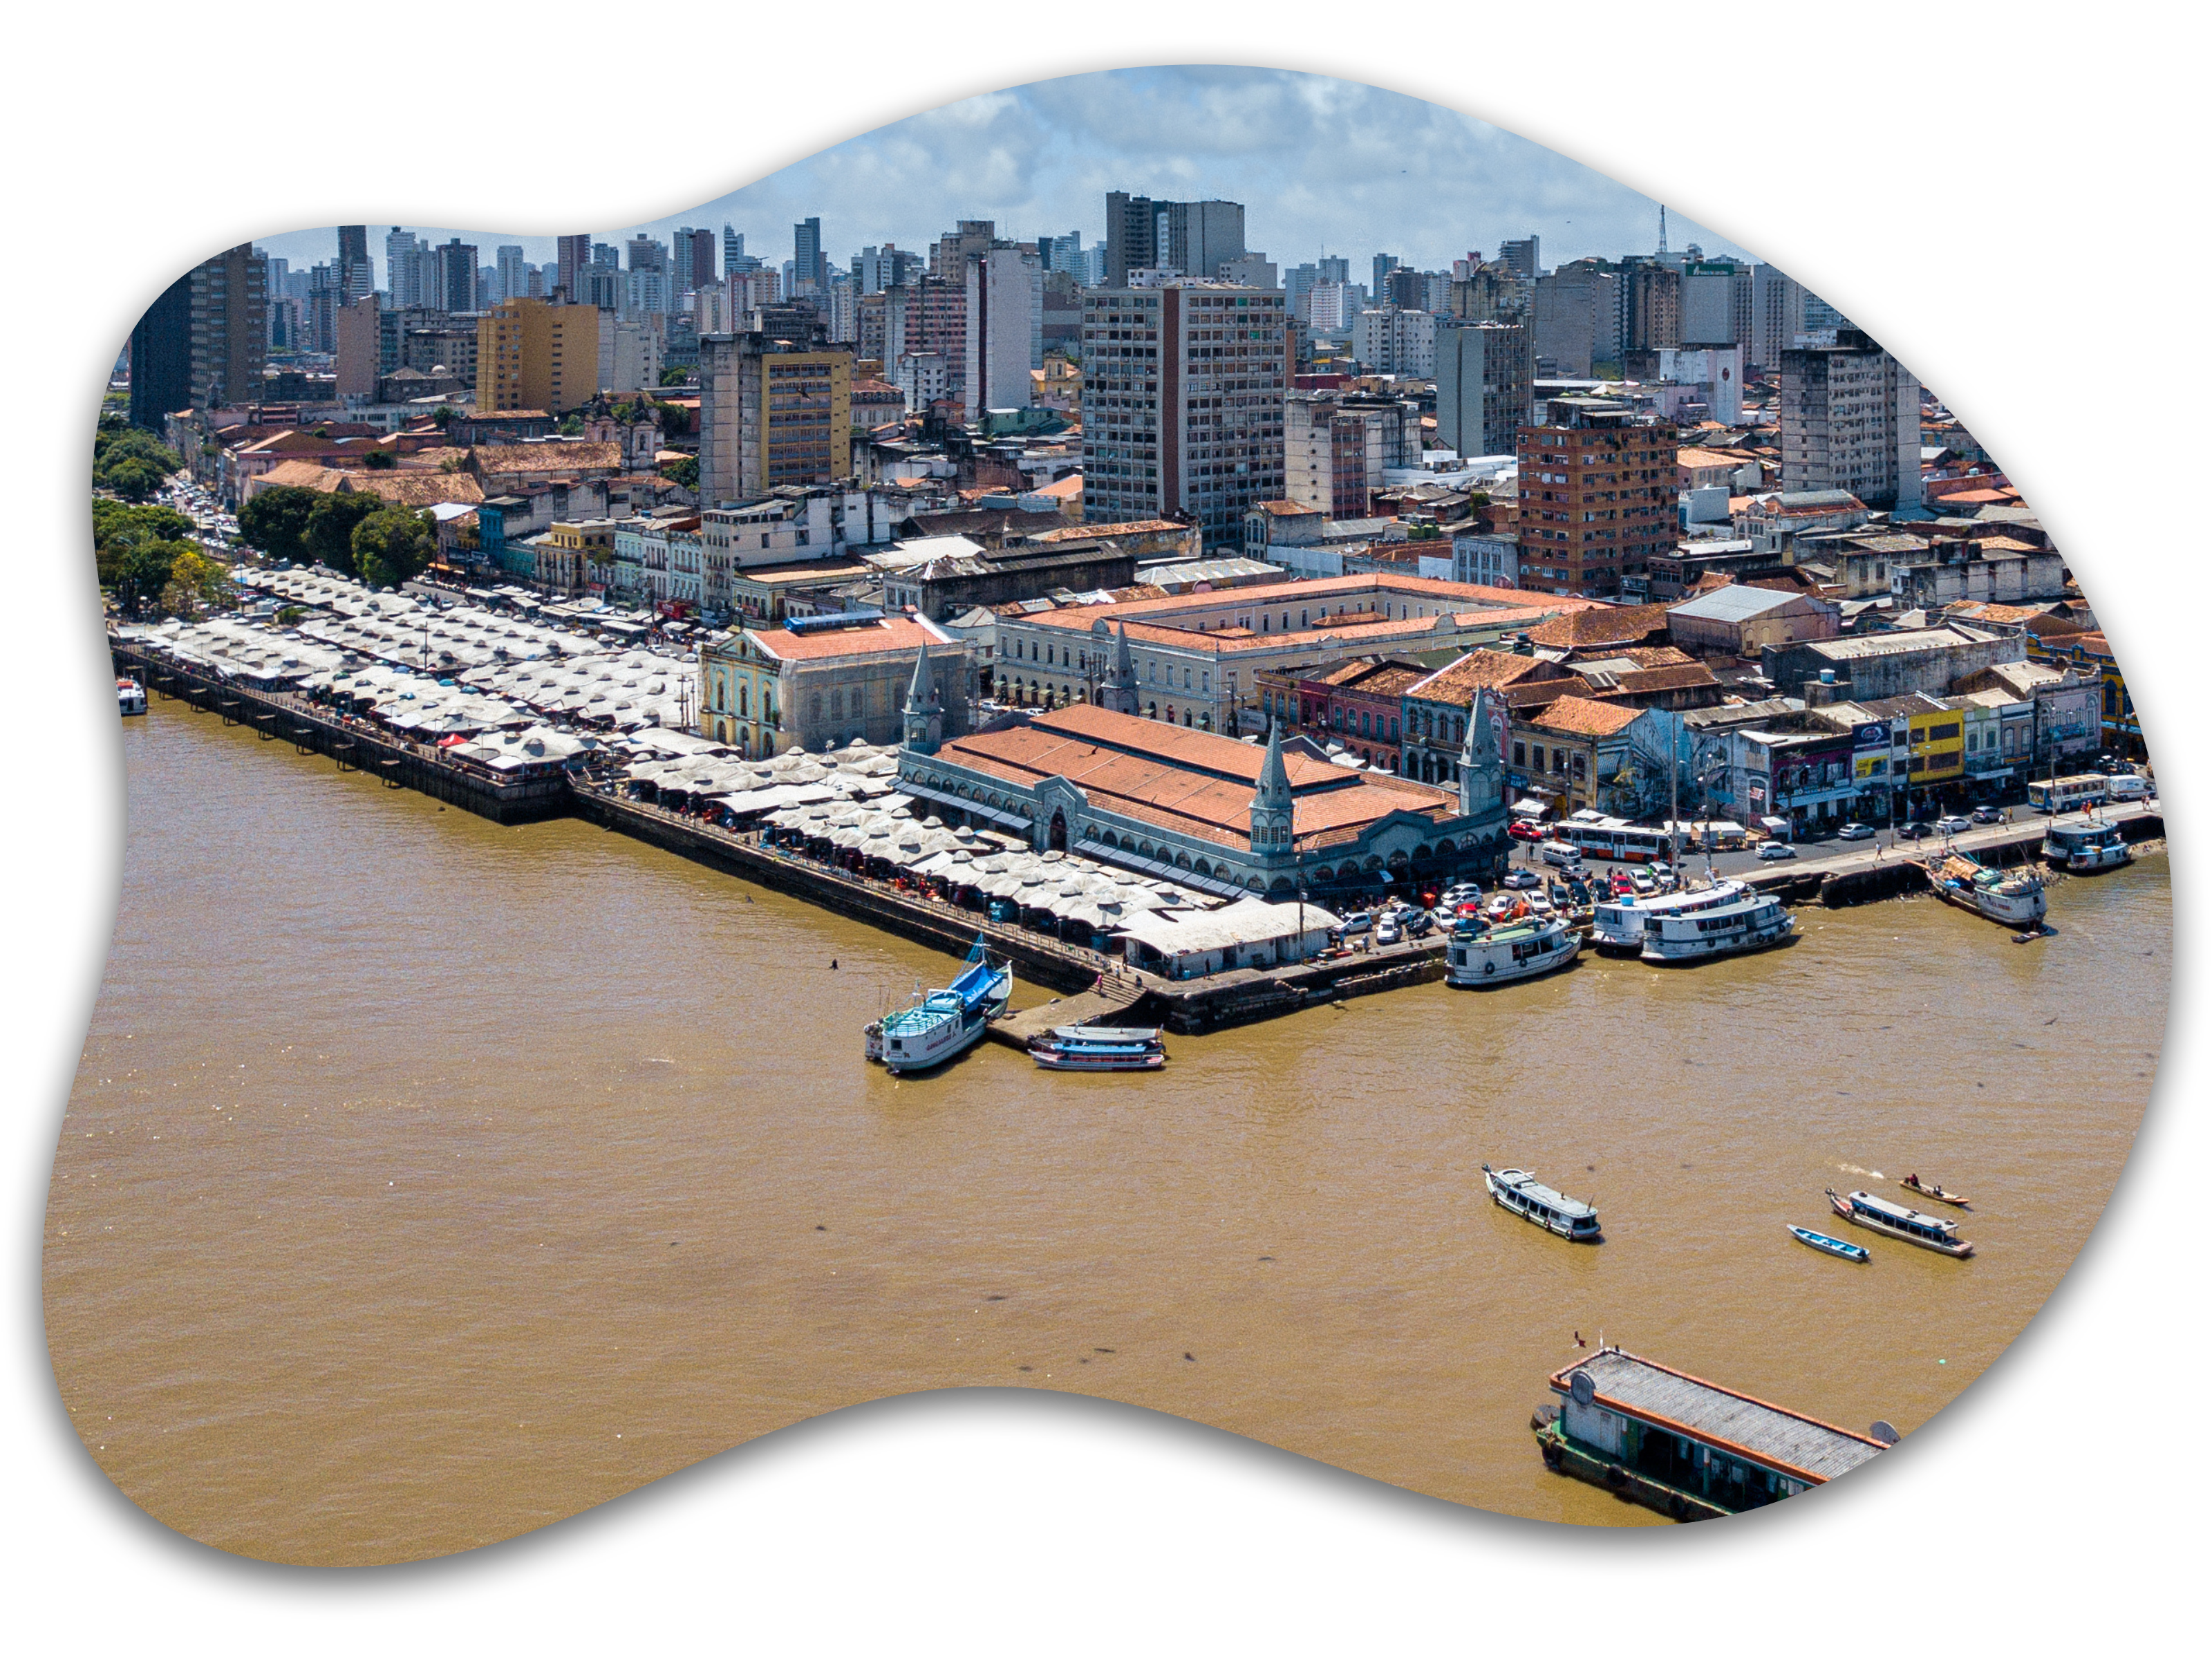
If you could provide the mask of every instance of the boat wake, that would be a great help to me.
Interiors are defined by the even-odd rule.
[[[1867,1176],[1873,1179],[1879,1180],[1885,1178],[1881,1171],[1846,1164],[1839,1164],[1838,1167],[1840,1172]]]

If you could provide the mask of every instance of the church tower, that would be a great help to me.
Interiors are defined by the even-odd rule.
[[[1458,763],[1462,816],[1474,817],[1497,811],[1504,803],[1503,751],[1505,712],[1502,702],[1487,686],[1479,689],[1470,713]]]
[[[1112,661],[1101,682],[1097,697],[1098,706],[1111,712],[1134,716],[1139,714],[1137,681],[1124,623],[1118,626]]]
[[[907,749],[922,754],[934,754],[939,748],[943,729],[942,712],[938,705],[927,643],[920,647],[903,713],[903,744]]]
[[[1264,759],[1250,809],[1250,843],[1255,854],[1268,859],[1290,857],[1293,830],[1294,804],[1282,750],[1279,727],[1271,718]]]

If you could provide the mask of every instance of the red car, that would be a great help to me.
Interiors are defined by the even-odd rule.
[[[1616,868],[1612,873],[1610,882],[1612,890],[1616,896],[1633,892],[1633,879],[1626,871]]]
[[[1536,842],[1545,839],[1545,832],[1535,824],[1526,820],[1516,818],[1509,823],[1508,833],[1510,837],[1522,841]]]

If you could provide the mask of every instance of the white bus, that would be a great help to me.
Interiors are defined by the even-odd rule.
[[[2027,785],[2028,803],[2033,810],[2046,813],[2061,813],[2094,805],[2104,805],[2111,797],[2110,779],[2100,774],[2082,774],[2051,780],[2032,781]]]
[[[1616,818],[1601,818],[1592,821],[1566,821],[1553,826],[1554,837],[1579,849],[1585,856],[1635,863],[1662,859],[1666,854],[1667,836],[1662,829],[1635,826]],[[1686,851],[1690,842],[1678,836],[1675,844],[1676,852]]]

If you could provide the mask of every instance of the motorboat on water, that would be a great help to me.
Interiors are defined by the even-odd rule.
[[[1840,1217],[1856,1224],[1954,1258],[1963,1259],[1973,1255],[1974,1245],[1959,1237],[1957,1222],[1929,1215],[1861,1190],[1839,1197],[1832,1188],[1826,1192],[1833,1210]]]
[[[2071,873],[2092,873],[2130,864],[2133,859],[2118,823],[2094,822],[2062,826],[2055,821],[2046,830],[2040,853],[2045,860]]]
[[[1802,1243],[1825,1254],[1860,1263],[1870,1261],[1870,1253],[1863,1247],[1804,1227],[1789,1224],[1787,1231]]]
[[[923,1072],[942,1065],[980,1042],[991,1021],[1004,1014],[1013,987],[1011,962],[992,960],[980,934],[961,973],[949,987],[928,992],[916,1004],[872,1023],[865,1032],[868,1058],[881,1060],[893,1076]]]
[[[1654,915],[1680,915],[1715,908],[1751,890],[1744,882],[1723,878],[1705,888],[1643,896],[1631,893],[1603,898],[1594,906],[1590,942],[1601,953],[1630,955],[1640,954],[1645,944],[1646,924]]]
[[[1485,927],[1463,927],[1455,930],[1447,950],[1446,983],[1459,987],[1488,987],[1535,976],[1565,968],[1575,961],[1583,940],[1563,917],[1555,915],[1542,918],[1532,917]]]
[[[2023,867],[2008,872],[1985,866],[1968,854],[1954,851],[1940,862],[1920,862],[1934,891],[1947,902],[1986,918],[2020,928],[2039,925],[2046,913],[2047,897],[2044,882],[2033,871]]]
[[[1061,1026],[1030,1043],[1030,1056],[1041,1068],[1062,1071],[1146,1071],[1161,1069],[1166,1059],[1160,1028]]]
[[[1486,1162],[1481,1166],[1486,1188],[1498,1205],[1559,1237],[1574,1242],[1601,1243],[1602,1235],[1594,1206],[1570,1197],[1539,1182],[1532,1172],[1515,1168],[1493,1170]]]
[[[148,713],[148,697],[143,684],[134,678],[120,677],[116,683],[119,712],[122,716],[143,715]]]
[[[1723,903],[1699,909],[1680,912],[1662,911],[1647,913],[1641,960],[1677,965],[1759,951],[1793,942],[1796,937],[1794,918],[1778,898],[1747,889]]]
[[[1972,1208],[1968,1200],[1962,1194],[1945,1189],[1938,1183],[1923,1182],[1915,1173],[1911,1173],[1898,1182],[1900,1187],[1929,1199],[1964,1209]]]

